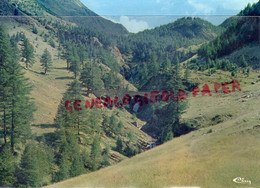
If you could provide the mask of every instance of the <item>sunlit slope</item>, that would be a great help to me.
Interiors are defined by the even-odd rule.
[[[223,121],[210,127],[202,128],[187,135],[175,139],[163,145],[157,147],[144,153],[115,165],[90,174],[80,176],[51,186],[49,187],[121,187],[125,186],[144,187],[190,186],[213,187],[260,187],[260,180],[259,176],[260,172],[260,115],[260,84],[258,74],[254,73],[248,78],[236,78],[243,81],[241,81],[242,92],[231,93],[226,95],[222,94],[218,95],[213,93],[212,97],[206,97],[191,98],[190,102],[191,106],[185,115],[187,118],[196,117],[200,114],[205,114],[205,121],[201,120],[201,123],[210,124],[207,118],[221,114],[231,114],[230,118],[223,118]],[[251,186],[247,183],[238,184],[232,181],[237,177],[241,177],[252,181]]]

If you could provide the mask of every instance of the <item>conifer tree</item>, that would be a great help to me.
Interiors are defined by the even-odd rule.
[[[103,166],[109,166],[110,164],[109,160],[110,152],[110,148],[108,144],[107,144],[103,153],[103,163],[102,161]]]
[[[59,171],[58,171],[55,179],[56,181],[60,181],[66,179],[70,177],[70,171],[72,163],[71,162],[70,153],[70,149],[69,144],[66,139],[66,135],[65,130],[62,130],[57,133],[60,138],[56,141],[59,143],[58,146],[59,149],[57,155],[57,162],[59,167]]]
[[[15,144],[27,139],[30,134],[30,122],[32,121],[33,117],[34,106],[29,97],[30,92],[31,88],[24,76],[22,68],[17,62],[15,56],[12,52],[10,42],[4,28],[0,26],[0,64],[0,119],[3,123],[4,142],[7,143],[7,140],[10,140],[11,148],[14,153],[15,148]],[[9,137],[9,139],[6,138]]]
[[[70,67],[70,72],[71,70],[74,74],[75,80],[79,74],[80,70],[80,59],[78,55],[77,50],[74,46],[72,49],[72,53],[70,57],[69,56],[70,60],[69,61],[71,62]]]
[[[49,71],[52,64],[52,58],[50,52],[46,49],[45,49],[43,54],[42,54],[40,62],[42,63],[41,65],[44,70],[44,74],[48,73],[46,72]]]
[[[15,158],[11,150],[10,146],[8,146],[6,145],[1,148],[0,149],[0,175],[1,173],[0,180],[0,186],[2,187],[13,186],[16,181],[17,181],[15,175],[14,177],[15,171],[16,162],[15,164]]]
[[[21,159],[21,166],[23,178],[20,183],[28,186],[37,187],[42,186],[46,184],[45,179],[48,174],[49,174],[50,170],[50,166],[49,164],[47,155],[43,149],[39,146],[35,144],[28,144],[25,149]]]
[[[123,149],[123,142],[121,138],[119,137],[118,136],[116,143],[116,150],[120,153],[122,153]]]
[[[167,105],[165,110],[167,111],[167,115],[165,125],[169,126],[164,129],[163,135],[166,135],[167,139],[166,140],[172,136],[181,134],[180,127],[181,127],[180,123],[181,115],[186,107],[186,102],[187,101],[178,99],[178,94],[180,89],[184,89],[182,83],[181,72],[182,72],[180,63],[179,62],[178,58],[177,57],[175,68],[170,71],[169,80],[167,85],[168,89],[172,91],[174,93],[173,94],[170,101]],[[172,134],[169,134],[165,131],[169,131],[170,129],[169,127],[172,127],[171,128]]]
[[[28,69],[33,66],[34,62],[35,64],[34,53],[34,49],[33,45],[29,42],[29,40],[25,38],[24,41],[23,57],[27,60],[25,60],[26,68]]]
[[[190,74],[190,70],[189,65],[188,63],[185,71],[185,81],[188,82],[189,82]]]
[[[86,89],[86,91],[87,95],[88,95],[95,90],[98,90],[103,88],[104,86],[104,84],[102,80],[101,79],[101,72],[99,68],[94,64],[92,64],[88,62],[89,63],[86,63],[84,68],[81,74],[80,80],[82,81],[83,85]]]
[[[136,152],[132,144],[130,143],[128,143],[124,151],[125,155],[129,157],[131,157],[135,155],[136,153]]]
[[[104,78],[104,83],[106,88],[109,89],[119,89],[120,87],[121,80],[117,77],[117,73],[111,70],[109,73],[108,72]]]
[[[85,128],[88,124],[87,121],[88,117],[87,110],[81,106],[82,110],[75,110],[74,107],[74,103],[71,103],[67,105],[71,107],[71,111],[67,110],[65,106],[66,101],[71,101],[76,102],[74,101],[79,100],[83,101],[82,94],[82,87],[79,81],[75,80],[69,85],[69,88],[66,93],[65,93],[61,102],[59,106],[55,121],[59,126],[59,128],[63,128],[67,130],[68,130],[74,134],[78,135],[78,139],[80,142],[80,131]]]
[[[92,170],[96,170],[100,167],[101,161],[101,150],[100,141],[98,137],[96,135],[93,140],[92,146],[91,148],[91,152],[90,156],[91,160],[91,168]]]

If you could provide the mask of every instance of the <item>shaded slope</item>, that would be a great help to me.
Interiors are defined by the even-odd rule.
[[[78,0],[36,0],[41,6],[45,8],[47,12],[56,16],[62,17],[64,19],[75,23],[79,25],[80,26],[91,28],[92,30],[96,30],[100,32],[104,32],[105,33],[118,35],[119,34],[126,34],[128,33],[126,29],[120,24],[117,24],[103,18],[98,15],[92,11],[90,10]]]
[[[206,58],[214,59],[219,58],[223,56],[228,55],[240,48],[251,43],[258,43],[259,45],[260,39],[260,27],[259,29],[260,19],[259,17],[260,13],[260,1],[251,6],[249,5],[236,16],[228,19],[220,26],[227,28],[223,33],[214,40],[209,43],[202,46],[199,51],[199,55]],[[259,68],[259,64],[250,64],[252,67]]]

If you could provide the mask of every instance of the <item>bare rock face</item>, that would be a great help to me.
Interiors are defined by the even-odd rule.
[[[102,47],[103,45],[99,40],[97,37],[93,37],[93,43],[95,46]]]
[[[120,51],[119,50],[116,46],[112,46],[114,47],[111,47],[111,52],[114,56],[118,63],[121,67],[126,64],[125,63],[125,62]]]

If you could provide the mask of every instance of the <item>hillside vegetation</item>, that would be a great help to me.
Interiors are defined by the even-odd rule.
[[[259,167],[260,163],[259,157],[260,153],[260,149],[256,146],[260,144],[259,105],[260,97],[259,92],[260,84],[258,74],[253,73],[249,78],[238,77],[241,84],[242,92],[238,92],[227,94],[215,94],[211,97],[203,96],[189,99],[190,106],[183,118],[198,119],[200,126],[207,126],[206,127],[175,139],[169,142],[130,159],[125,160],[119,164],[115,165],[87,175],[83,175],[48,187],[126,187],[130,186],[139,187],[161,187],[184,186],[217,187],[259,187],[260,183],[258,175],[260,171]],[[235,177],[242,177],[247,180],[251,180],[252,184],[245,183],[239,184],[232,181]],[[201,75],[202,81],[206,81],[210,84],[214,82],[215,78],[208,81],[208,77]],[[221,72],[223,79],[227,77]],[[250,85],[257,80],[257,84]]]
[[[57,187],[127,187],[131,186],[142,187],[153,187],[190,185],[208,187],[235,187],[241,185],[231,181],[238,176],[251,181],[251,186],[259,186],[259,149],[255,146],[259,145],[259,60],[259,2],[248,6],[238,14],[242,17],[228,19],[221,26],[215,26],[204,20],[194,17],[183,17],[172,23],[131,35],[122,25],[114,23],[101,17],[86,7],[78,0],[1,0],[0,5],[0,140],[0,186],[9,187],[38,187],[50,185]],[[235,85],[235,92],[228,91],[233,89],[231,84]],[[250,186],[247,182],[240,186]]]

